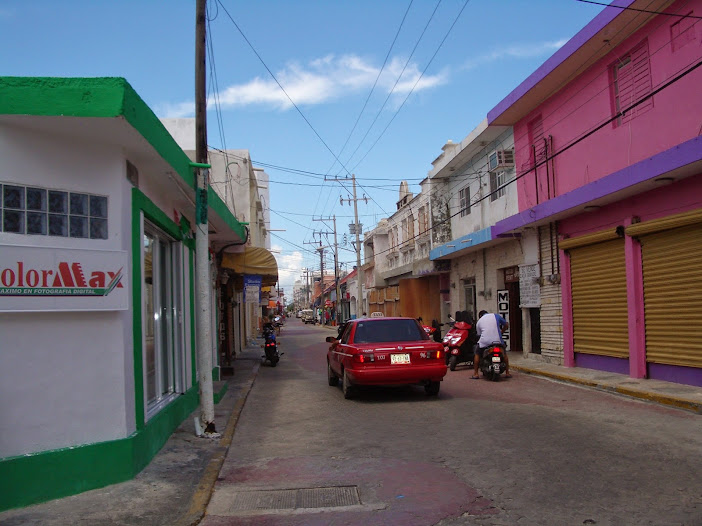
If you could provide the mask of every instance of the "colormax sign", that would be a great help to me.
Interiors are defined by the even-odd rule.
[[[127,253],[123,251],[99,251],[13,246],[0,246],[0,311],[10,311],[117,310],[128,309],[127,272]]]

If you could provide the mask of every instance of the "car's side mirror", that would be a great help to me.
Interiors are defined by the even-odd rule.
[[[324,340],[328,343],[333,343],[337,341],[337,338],[336,338],[332,336],[329,336]]]

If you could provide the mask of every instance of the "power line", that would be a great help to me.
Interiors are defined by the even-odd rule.
[[[380,77],[385,68],[386,64],[403,26],[411,7],[413,3],[413,0],[411,0],[406,10],[399,27],[385,57],[384,61],[380,69],[372,87],[355,122],[340,151],[338,155],[342,155],[361,118],[374,91]],[[327,176],[335,165],[336,160],[327,171]]]
[[[217,1],[246,42],[250,48],[270,75],[293,106],[309,127],[326,148],[345,170],[344,165],[338,158],[314,127],[287,92],[274,74],[248,39],[221,1],[222,0],[217,0]]]
[[[620,6],[613,4],[605,3],[592,0],[575,0],[579,2],[603,6],[607,7],[611,7],[623,10],[627,10],[645,13],[685,18],[702,19],[702,16],[694,16],[690,14],[686,15],[682,15],[674,13],[668,13],[659,11],[642,9],[629,7],[625,6]]]
[[[534,165],[517,176],[474,202],[471,205],[479,203],[529,174],[538,167],[542,166],[586,139],[613,122],[620,117],[628,113],[651,98],[655,95],[683,78],[701,66],[702,66],[702,60],[670,78],[650,93],[629,106],[619,111],[579,137],[566,145],[556,152],[546,156],[543,160],[534,163]],[[427,231],[431,231],[460,214],[461,210],[455,213],[428,228]],[[393,251],[393,248],[379,252],[374,255],[378,255]],[[416,234],[412,239],[418,238],[420,234]]]
[[[456,24],[462,13],[470,0],[465,0],[464,4],[446,33],[444,37],[422,72],[417,79],[415,83],[384,129],[371,146],[366,153],[354,166],[352,170],[359,166],[361,162],[365,159],[382,137],[399,113],[430,66]]]
[[[401,71],[397,77],[393,86],[369,127],[356,148],[349,157],[347,162],[351,160],[356,153],[358,151],[368,135],[380,116],[388,101],[394,92],[408,65],[424,35],[435,15],[441,3],[441,0],[439,0],[436,5],[423,30],[416,42]],[[338,176],[341,171],[336,174]]]

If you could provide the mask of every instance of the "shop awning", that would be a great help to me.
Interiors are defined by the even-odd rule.
[[[278,280],[278,270],[277,263],[271,252],[264,248],[258,247],[246,247],[245,251],[240,253],[229,253],[225,252],[222,257],[222,267],[230,269],[239,274],[258,275],[262,276],[262,285],[275,285]]]

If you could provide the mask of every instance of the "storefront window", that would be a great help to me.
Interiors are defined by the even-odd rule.
[[[157,228],[146,224],[143,240],[144,262],[143,304],[144,350],[144,378],[148,414],[153,414],[166,404],[175,393],[182,392],[184,384],[184,342],[182,322],[182,266],[180,245],[172,240]]]

